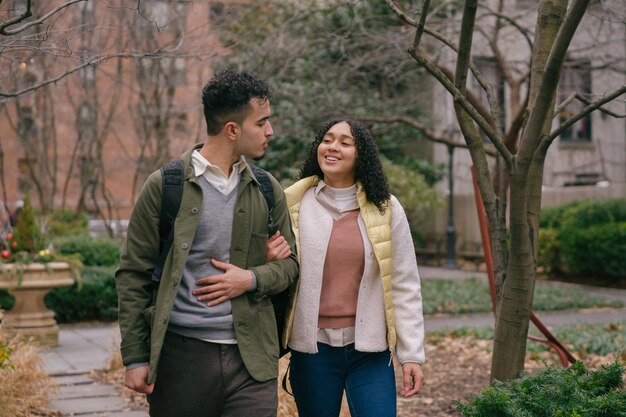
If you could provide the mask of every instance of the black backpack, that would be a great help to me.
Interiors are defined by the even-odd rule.
[[[165,261],[172,244],[174,234],[173,226],[179,210],[182,199],[184,176],[184,172],[182,160],[177,159],[161,167],[162,183],[161,214],[159,224],[159,233],[160,237],[159,248],[160,253],[158,263],[152,274],[152,283],[158,287]],[[273,235],[276,231],[276,227],[273,221],[274,193],[273,187],[267,172],[255,165],[249,164],[259,184],[262,193],[268,207],[268,235]],[[283,291],[270,297],[274,310],[277,326],[278,339],[281,357],[289,351],[282,348],[282,337],[286,311],[289,300],[290,291],[288,287]]]

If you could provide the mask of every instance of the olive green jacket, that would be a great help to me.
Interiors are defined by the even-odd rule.
[[[171,249],[166,259],[159,288],[154,288],[150,277],[159,259],[159,225],[162,183],[160,170],[149,176],[133,209],[115,280],[119,299],[119,321],[121,333],[121,353],[124,364],[150,362],[149,384],[156,380],[156,371],[170,315],[190,246],[194,238],[202,202],[202,192],[191,165],[192,150],[200,148],[199,144],[183,155],[184,177],[183,196],[179,212],[174,224],[174,237]],[[253,378],[262,382],[277,377],[278,344],[273,307],[268,295],[278,293],[292,284],[298,277],[298,266],[295,249],[295,240],[291,227],[283,191],[278,182],[270,175],[275,195],[274,222],[290,245],[293,253],[289,258],[265,264],[268,212],[264,198],[250,168],[242,172],[234,211],[230,263],[244,269],[252,270],[257,277],[257,291],[245,293],[231,300],[235,333],[242,359]]]

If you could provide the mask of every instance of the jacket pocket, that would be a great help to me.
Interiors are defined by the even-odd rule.
[[[247,257],[247,267],[252,267],[262,265],[265,263],[265,259],[266,247],[269,235],[267,234],[255,233],[251,233]]]

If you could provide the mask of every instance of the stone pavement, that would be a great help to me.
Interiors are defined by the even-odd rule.
[[[39,353],[45,369],[59,385],[58,393],[50,400],[48,408],[60,412],[64,416],[101,417],[148,417],[148,412],[131,410],[127,400],[121,397],[115,386],[96,381],[90,376],[91,370],[98,370],[106,368],[110,359],[119,345],[119,329],[116,324],[85,324],[77,325],[62,325],[59,336],[59,345],[53,348],[42,349]]]
[[[148,417],[147,411],[131,410],[127,401],[119,395],[114,386],[98,382],[89,376],[91,371],[105,368],[119,345],[119,330],[116,324],[91,324],[87,323],[78,325],[61,325],[58,347],[44,349],[39,352],[45,369],[58,383],[60,387],[58,394],[49,402],[49,409],[60,411],[63,416],[99,417]],[[626,320],[626,308],[588,311],[542,312],[537,314],[544,324],[551,326],[572,323],[602,323]],[[489,313],[454,316],[426,316],[425,325],[427,331],[446,328],[494,326],[494,316]],[[419,267],[421,279],[457,279],[471,277],[486,278],[486,273],[430,267]],[[626,305],[626,290],[605,289],[594,287],[581,287],[589,293],[622,300]],[[571,284],[538,281],[538,285],[548,285],[577,288],[582,286]]]

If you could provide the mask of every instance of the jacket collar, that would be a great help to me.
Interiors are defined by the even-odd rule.
[[[180,158],[183,162],[184,170],[184,177],[186,181],[196,181],[196,177],[194,169],[191,163],[192,156],[193,150],[199,150],[203,147],[203,143],[197,143],[190,149],[185,152]],[[258,182],[253,174],[249,164],[245,160],[245,167],[242,171],[241,176],[240,185],[244,185],[252,181]]]
[[[313,175],[300,180],[285,190],[285,194],[288,207],[291,207],[299,203],[307,189],[317,186],[320,180],[317,176]],[[368,202],[365,192],[361,183],[357,180],[357,200],[360,208],[362,209],[367,206],[372,204]]]

